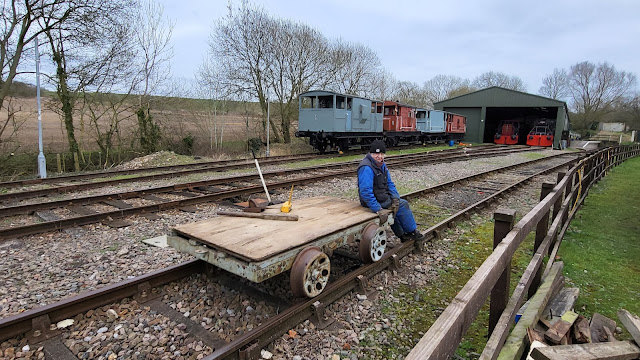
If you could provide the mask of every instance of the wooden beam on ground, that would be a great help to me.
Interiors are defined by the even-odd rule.
[[[560,344],[563,338],[567,334],[578,317],[578,314],[572,311],[568,311],[555,323],[545,333],[545,339],[546,339],[553,344]]]
[[[579,288],[563,288],[550,302],[547,306],[544,311],[544,315],[545,319],[549,320],[552,324],[559,319],[568,311],[572,310],[579,294]]]
[[[627,330],[631,335],[635,342],[640,345],[640,318],[637,316],[624,309],[622,309],[617,312],[618,317]]]
[[[613,341],[612,335],[615,331],[616,325],[615,321],[604,316],[598,313],[594,313],[590,323],[590,327],[592,339],[593,343]]]
[[[591,333],[589,325],[589,321],[584,316],[580,315],[576,321],[573,330],[573,337],[577,343],[592,343],[591,337]]]
[[[565,281],[562,275],[563,262],[556,262],[552,267],[548,275],[544,278],[542,283],[535,295],[529,300],[529,304],[526,310],[516,325],[507,339],[499,354],[498,359],[503,360],[511,360],[520,359],[525,349],[525,339],[527,336],[527,329],[537,323],[547,303],[553,295],[552,290],[557,283]]]
[[[564,345],[548,347],[539,347],[534,349],[531,353],[531,357],[535,360],[626,360],[637,359],[640,355],[640,348],[631,341],[621,341],[619,342],[597,343],[570,345]]]

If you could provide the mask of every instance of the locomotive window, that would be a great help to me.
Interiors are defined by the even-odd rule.
[[[333,108],[333,96],[329,95],[330,96],[319,96],[318,98],[319,104],[319,108]]]
[[[346,98],[347,100],[347,110],[351,110],[352,108],[352,103],[353,99],[348,97]]]
[[[340,96],[337,96],[336,99],[336,108],[339,109],[344,109],[345,107],[345,98]]]
[[[313,97],[302,97],[301,100],[301,108],[306,109],[311,108],[315,108],[314,103],[316,99]]]

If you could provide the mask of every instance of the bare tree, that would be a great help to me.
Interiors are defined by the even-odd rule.
[[[48,18],[41,19],[40,24],[48,41],[51,58],[56,70],[55,74],[49,77],[56,86],[56,93],[61,106],[60,111],[65,126],[70,153],[74,154],[76,171],[80,169],[77,159],[82,157],[75,134],[74,116],[76,97],[90,87],[96,87],[107,82],[113,82],[122,71],[123,66],[129,63],[132,53],[127,45],[129,36],[128,27],[129,19],[128,14],[135,4],[131,1],[125,0],[116,1],[104,0],[86,0],[81,3],[63,3],[57,11],[66,11],[66,6],[76,6],[63,23],[49,24],[52,20]]]
[[[154,122],[151,113],[150,94],[155,92],[161,84],[170,77],[170,62],[173,52],[170,42],[174,26],[172,21],[163,17],[164,11],[162,5],[152,1],[144,1],[136,15],[134,24],[135,44],[139,54],[138,58],[141,83],[137,88],[139,103],[136,112],[140,145],[146,153],[156,152],[160,136],[160,130],[158,124]]]
[[[571,66],[569,76],[569,89],[572,100],[571,105],[573,109],[579,115],[574,117],[574,125],[579,129],[588,129],[603,116],[612,111],[616,103],[621,101],[626,96],[636,83],[636,75],[623,71],[617,71],[613,65],[610,65],[606,62],[596,65],[587,61]]]
[[[345,42],[339,39],[331,44],[328,61],[330,66],[329,81],[329,89],[342,93],[351,94],[356,94],[362,96],[369,96],[375,93],[374,84],[376,80],[376,75],[382,71],[380,59],[372,49],[362,44]]]
[[[6,111],[6,118],[0,124],[0,153],[6,153],[13,152],[20,147],[17,136],[19,130],[26,121],[32,114],[30,113],[19,115],[22,110],[22,106],[15,104],[15,98],[11,97],[5,98],[4,108]]]
[[[3,25],[0,31],[0,62],[2,66],[0,77],[0,109],[3,105],[5,98],[9,94],[13,81],[19,70],[19,65],[25,52],[37,36],[50,29],[66,21],[78,8],[82,7],[82,1],[62,0],[5,0],[0,14],[0,21]]]
[[[472,87],[480,89],[496,86],[518,91],[526,92],[527,90],[522,79],[516,76],[510,76],[500,72],[496,72],[490,71],[482,74],[475,78],[472,83]]]
[[[391,95],[397,91],[398,82],[395,78],[392,73],[385,69],[384,69],[374,75],[371,81],[371,92],[367,94],[363,94],[362,96],[369,97],[373,99],[379,100],[383,100],[391,98]]]
[[[306,25],[285,20],[272,21],[271,35],[268,42],[267,55],[270,59],[270,66],[265,69],[265,75],[268,88],[272,90],[276,100],[277,113],[280,118],[280,132],[285,143],[291,143],[291,125],[293,118],[297,113],[297,99],[299,94],[319,84],[323,80],[327,65],[325,58],[328,46],[327,41],[322,34]],[[276,128],[272,122],[269,127],[275,132]]]
[[[562,99],[566,98],[569,94],[568,81],[568,75],[565,69],[561,69],[555,68],[553,73],[543,78],[543,84],[540,88],[538,92],[539,94],[550,98],[557,99]]]
[[[398,101],[402,103],[416,106],[427,107],[427,99],[426,94],[417,83],[413,82],[405,81],[398,81],[396,89],[392,95],[392,100]]]
[[[272,60],[268,55],[270,30],[275,27],[274,20],[268,15],[264,9],[251,5],[247,0],[241,0],[240,6],[235,7],[230,3],[228,9],[228,14],[223,18],[217,21],[209,41],[209,54],[220,75],[219,81],[233,93],[236,98],[241,98],[247,95],[251,98],[257,99],[264,114],[266,113],[267,105],[266,97],[269,85],[265,77]],[[279,132],[275,132],[273,141],[278,142],[282,141]]]
[[[627,100],[623,105],[623,109],[626,114],[626,120],[631,129],[640,130],[640,93],[636,93]]]
[[[462,89],[470,89],[470,81],[457,76],[449,75],[437,75],[424,83],[423,90],[426,94],[427,100],[428,101],[427,106],[431,108],[433,107],[433,103],[441,101],[451,97],[453,93],[461,95],[457,93]]]
[[[227,100],[231,95],[224,86],[217,69],[207,58],[198,71],[197,78],[198,87],[196,91],[196,97],[207,100],[204,113],[195,110],[193,116],[198,120],[196,125],[209,135],[209,146],[210,150],[219,149],[222,147],[225,132],[225,123],[223,118],[219,114],[226,108]]]

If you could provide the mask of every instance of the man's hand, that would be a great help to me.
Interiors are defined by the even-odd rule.
[[[398,198],[394,198],[393,197],[392,202],[390,209],[393,213],[395,217],[400,205],[400,202]]]
[[[380,225],[382,225],[388,221],[388,218],[391,212],[388,210],[384,209],[380,209],[376,214],[378,215],[380,221]]]

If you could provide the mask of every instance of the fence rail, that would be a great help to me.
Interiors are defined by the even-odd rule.
[[[600,150],[580,161],[568,170],[566,174],[559,173],[557,184],[549,183],[543,184],[540,202],[513,227],[514,212],[507,209],[500,210],[495,214],[496,223],[494,233],[494,251],[487,258],[405,359],[446,359],[452,357],[469,327],[486,301],[491,295],[490,318],[490,337],[480,357],[485,360],[498,358],[514,320],[517,311],[524,302],[526,296],[532,296],[540,285],[542,278],[551,271],[558,248],[571,220],[587,195],[590,188],[611,169],[629,158],[640,155],[640,145],[612,147]],[[513,293],[507,300],[509,289],[508,276],[512,257],[527,235],[533,231],[536,233],[534,248],[535,252]],[[550,255],[544,271],[542,265],[546,255]],[[553,221],[549,227],[549,218]]]

